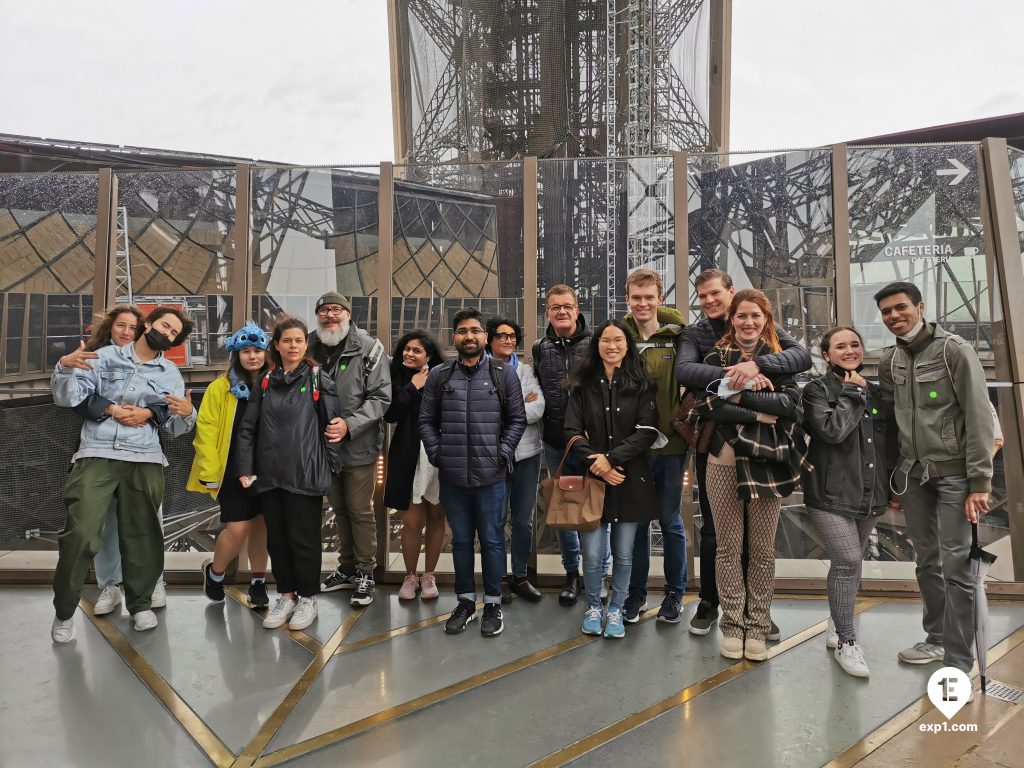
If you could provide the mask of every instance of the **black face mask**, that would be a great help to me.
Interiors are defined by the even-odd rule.
[[[846,375],[849,371],[845,369],[840,366],[834,364],[830,364],[830,367],[834,374],[841,378],[841,379],[845,379]],[[855,370],[856,373],[860,373],[865,367],[862,362]]]
[[[150,328],[145,335],[147,343],[152,350],[159,352],[167,352],[172,346],[174,342],[154,328]]]

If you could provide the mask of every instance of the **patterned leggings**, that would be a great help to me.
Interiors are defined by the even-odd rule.
[[[724,636],[764,640],[771,627],[770,608],[773,596],[775,568],[774,554],[776,533],[781,507],[781,499],[772,497],[745,501],[737,495],[736,467],[709,463],[707,470],[708,496],[712,511],[717,538],[716,575],[720,602],[723,614],[719,624]],[[748,563],[745,579],[741,561],[745,530],[747,535]]]
[[[830,611],[840,642],[856,641],[853,616],[857,593],[861,579],[862,565],[871,531],[876,519],[870,516],[862,519],[855,519],[807,507],[807,512],[815,528],[823,538],[831,559],[827,582]]]

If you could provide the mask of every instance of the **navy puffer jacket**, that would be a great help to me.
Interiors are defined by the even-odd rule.
[[[441,382],[449,366],[438,366],[432,369],[422,394],[419,427],[424,448],[431,463],[438,467],[440,481],[453,486],[467,488],[487,486],[506,479],[508,468],[512,466],[516,447],[526,427],[525,405],[517,373],[510,367],[485,356],[477,366],[468,368],[460,362],[455,363],[445,391],[441,392]],[[504,385],[504,412],[488,366],[496,366],[497,380]]]

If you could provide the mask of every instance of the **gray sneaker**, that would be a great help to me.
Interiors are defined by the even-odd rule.
[[[944,657],[944,650],[943,646],[930,643],[926,641],[922,641],[914,644],[911,648],[905,649],[898,653],[898,657],[899,661],[910,664],[922,665],[934,662],[942,662]]]

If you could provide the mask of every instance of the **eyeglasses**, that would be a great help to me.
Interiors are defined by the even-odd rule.
[[[600,338],[599,343],[610,346],[627,346],[627,340],[623,337],[619,337],[617,338]]]
[[[342,306],[332,305],[330,306],[324,306],[317,310],[317,315],[328,316],[341,316],[345,310]]]
[[[454,331],[454,336],[463,336],[472,335],[476,336],[485,335],[484,329],[477,327],[473,328],[459,328]]]
[[[518,337],[516,333],[497,333],[493,335],[495,339],[506,342],[509,341],[516,342]]]
[[[548,306],[547,311],[551,313],[557,314],[563,311],[567,313],[571,313],[573,309],[577,308],[575,304],[566,304],[562,305],[552,305]]]

